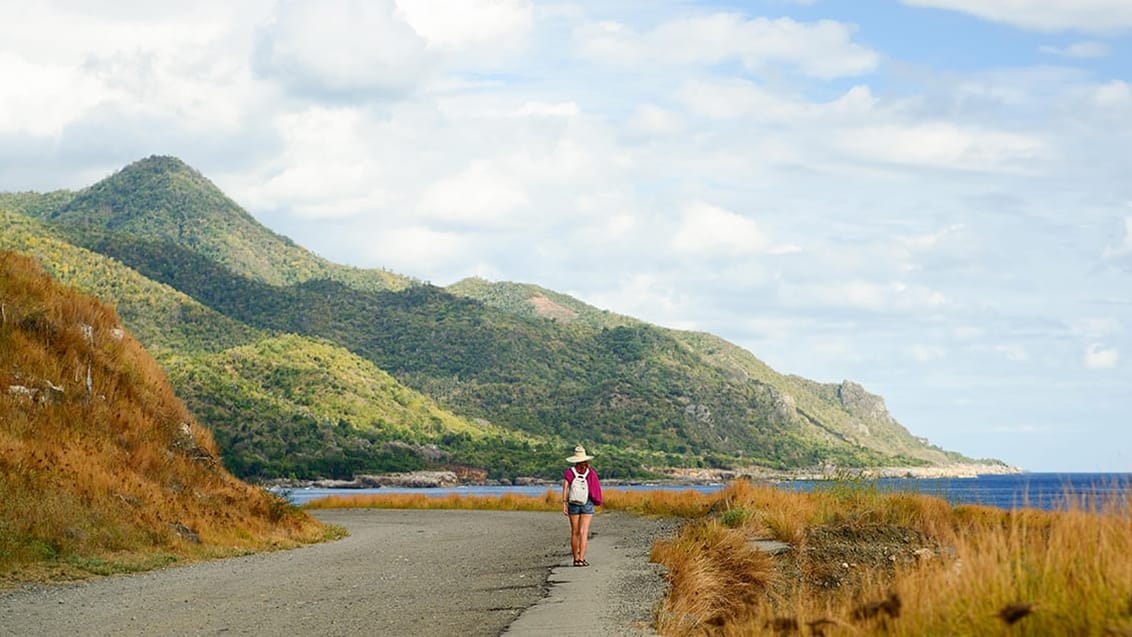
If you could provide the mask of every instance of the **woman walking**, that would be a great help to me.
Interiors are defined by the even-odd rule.
[[[574,454],[565,460],[573,465],[565,470],[562,495],[564,515],[568,516],[571,529],[571,545],[574,566],[589,566],[585,558],[590,524],[596,506],[602,506],[602,497],[600,484],[597,473],[588,463],[594,457],[587,454],[583,446],[579,445],[574,448]]]

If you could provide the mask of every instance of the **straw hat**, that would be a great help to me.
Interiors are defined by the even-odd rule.
[[[586,454],[585,448],[581,445],[577,445],[574,450],[574,454],[566,459],[569,463],[578,463],[590,460],[595,456]]]

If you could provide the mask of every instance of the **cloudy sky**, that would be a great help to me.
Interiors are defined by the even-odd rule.
[[[1132,471],[1132,2],[1125,0],[774,0],[735,2],[445,0],[205,0],[194,2],[0,0],[0,190],[78,189],[145,155],[174,154],[200,170],[266,225],[335,262],[390,269],[444,286],[467,276],[537,283],[602,307],[671,327],[711,331],[747,348],[779,370],[830,383],[852,378],[883,397],[898,421],[943,447],[1040,471]]]

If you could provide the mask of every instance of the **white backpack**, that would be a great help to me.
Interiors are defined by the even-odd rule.
[[[574,475],[569,488],[568,495],[568,502],[571,504],[581,505],[587,503],[589,499],[589,490],[587,478],[589,470],[588,467],[585,472],[580,475],[572,466],[570,469]]]

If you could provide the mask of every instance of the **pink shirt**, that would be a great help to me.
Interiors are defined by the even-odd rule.
[[[591,501],[597,506],[601,506],[603,501],[600,484],[596,470],[591,466],[586,477],[589,490],[589,496]],[[569,483],[572,482],[574,475],[572,466],[564,471],[563,477],[567,484],[567,489]]]

